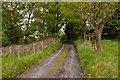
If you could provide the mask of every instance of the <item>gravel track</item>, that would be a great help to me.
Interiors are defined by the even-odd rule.
[[[22,77],[24,78],[81,78],[83,77],[83,73],[81,68],[80,63],[79,57],[76,49],[74,45],[70,44],[67,44],[68,45],[70,45],[70,48],[68,49],[68,53],[66,57],[66,61],[64,62],[63,66],[59,68],[57,73],[55,74],[53,74],[49,71],[53,68],[53,66],[56,62],[59,57],[64,51],[66,47],[66,43],[65,45],[64,43],[63,45],[58,51],[54,53],[46,59],[32,70],[30,70],[27,74]],[[53,75],[55,76],[53,77],[52,75]]]
[[[83,76],[83,72],[81,68],[80,63],[79,57],[74,45],[70,44],[70,46],[67,57],[65,58],[67,59],[63,66],[62,66],[60,70],[59,68],[59,71],[56,76],[58,78],[82,78]]]
[[[48,78],[46,77],[50,74],[48,73],[49,71],[52,67],[53,64],[54,66],[54,64],[58,58],[62,53],[64,50],[66,46],[66,45],[63,44],[62,48],[61,48],[56,52],[50,56],[37,66],[32,70],[27,73],[27,74],[22,77],[25,78]]]

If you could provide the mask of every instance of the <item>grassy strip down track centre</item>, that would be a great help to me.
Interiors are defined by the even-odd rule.
[[[49,46],[48,47],[43,49],[43,50],[38,51],[34,53],[21,53],[20,56],[21,56],[20,59],[21,60],[19,60],[17,55],[9,56],[2,56],[2,78],[16,78],[24,72],[29,68],[39,62],[39,63],[41,62],[46,58],[56,51],[62,46],[60,42],[53,44]]]
[[[99,52],[93,50],[88,44],[83,44],[83,41],[79,40],[75,41],[75,44],[77,48],[81,62],[81,65],[83,69],[84,75],[87,79],[88,77],[97,78],[117,78],[118,76],[118,41],[116,40],[102,40],[103,50],[100,54]]]
[[[54,74],[58,71],[59,68],[63,66],[63,64],[66,60],[66,55],[67,57],[68,50],[70,46],[68,45],[67,45],[64,51],[61,56],[60,55],[54,66],[55,67],[51,69],[51,72]],[[55,75],[52,76],[54,77]]]

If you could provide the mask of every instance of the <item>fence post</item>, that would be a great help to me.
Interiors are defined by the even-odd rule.
[[[26,51],[27,47],[25,45],[25,51],[24,51],[27,55],[27,49]]]
[[[10,45],[10,47],[10,54],[11,56],[11,52],[12,50]]]
[[[41,46],[40,48],[41,45],[41,42],[39,42],[39,46],[38,50],[41,50]]]
[[[33,43],[33,44],[34,54],[35,52],[35,43]]]
[[[42,51],[43,49],[43,40],[42,42]]]
[[[20,61],[20,55],[19,44],[18,47],[18,58]]]

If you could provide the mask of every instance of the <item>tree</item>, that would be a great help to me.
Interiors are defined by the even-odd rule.
[[[109,27],[109,29],[113,32],[115,33],[113,34],[109,34],[112,32],[108,31],[110,32],[106,32],[110,35],[111,39],[112,37],[116,37],[114,36],[119,34],[120,26],[120,10],[116,12],[118,13],[117,14],[113,15],[111,19],[109,19],[105,25],[105,28]]]
[[[87,25],[86,25],[89,18],[90,7],[89,9],[88,6],[89,8],[89,3],[78,3],[78,8],[76,8],[76,15],[79,19],[79,20],[83,22],[83,24],[81,24],[84,32],[84,43],[86,43],[86,37]]]
[[[36,3],[36,7],[34,11],[33,12],[33,19],[34,17],[33,25],[37,27],[37,32],[38,30],[37,34],[40,41],[41,37],[44,38],[45,36],[45,18],[46,14],[45,16],[46,12],[45,6],[46,4],[42,2],[39,3]],[[41,35],[42,32],[42,37]]]
[[[91,11],[90,16],[91,14],[90,19],[90,23],[93,25],[95,34],[96,35],[97,45],[97,49],[100,53],[103,49],[101,41],[101,36],[103,29],[104,26],[107,21],[115,14],[116,14],[117,10],[120,8],[119,4],[120,5],[119,3],[102,3],[98,2],[100,3],[94,2],[95,3],[90,3],[91,7],[90,5]]]
[[[48,3],[47,4],[46,9],[47,7],[48,12],[46,16],[47,32],[49,32],[49,34],[53,35],[54,33],[58,33],[63,24],[63,19],[62,21],[63,16],[60,11],[60,6],[59,2],[50,3],[52,2]]]
[[[27,40],[30,34],[30,30],[29,30],[32,17],[32,16],[35,6],[36,3],[34,2],[25,2],[23,6],[25,8],[23,9],[24,15],[24,19],[26,20],[25,23],[25,35],[24,33],[25,37],[25,43],[24,41],[25,44],[29,42]]]
[[[73,22],[68,23],[65,27],[65,32],[68,39],[69,40],[74,40],[78,38],[80,33],[78,30],[79,23],[75,22],[77,23]],[[74,27],[73,28],[73,26],[74,26]]]
[[[7,44],[6,45],[6,40],[8,42],[8,40],[10,45],[11,44],[19,44],[19,39],[23,37],[22,31],[21,28],[22,24],[20,23],[22,22],[21,19],[23,18],[21,13],[18,11],[22,8],[20,8],[20,4],[16,2],[10,2],[12,3],[8,2],[10,3],[2,3],[2,7],[3,11],[2,14],[3,12],[2,17],[2,27],[3,41],[3,46],[9,45],[8,44],[7,42]]]
[[[78,3],[67,2],[69,3],[61,3],[61,7],[62,5],[61,10],[61,11],[65,16],[66,21],[69,23],[70,22],[74,22],[74,20],[77,21],[79,21],[79,24],[81,25],[77,26],[80,32],[81,31],[82,31],[84,36],[83,39],[84,37],[84,42],[86,42],[86,37],[87,25],[86,25],[89,18],[89,15],[88,14],[90,10],[88,7],[89,7],[89,3],[82,3],[76,2]],[[74,26],[75,25],[71,26],[74,27]]]

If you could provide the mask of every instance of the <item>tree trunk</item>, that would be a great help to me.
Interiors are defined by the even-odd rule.
[[[86,43],[86,24],[85,26],[86,22],[85,24],[86,21],[84,21],[84,43]]]
[[[39,31],[39,38],[38,36],[39,40],[39,42],[41,38],[40,35],[40,28]]]
[[[10,45],[10,55],[12,55],[12,49]]]
[[[29,24],[31,23],[29,23],[32,12],[30,12],[28,19],[26,32],[27,32],[29,28]],[[26,33],[25,38],[25,42],[23,43],[27,44],[28,40],[27,42],[28,33]]]
[[[18,60],[20,60],[20,55],[19,44],[18,47]]]
[[[101,32],[102,31],[99,30],[95,31],[97,46],[97,50],[100,52],[104,50],[103,49],[101,41]]]
[[[90,39],[91,35],[90,37],[90,31],[88,35],[89,41],[89,45],[91,45]]]
[[[43,20],[43,40],[45,36],[44,27],[44,18]]]
[[[92,47],[95,51],[95,44],[94,37],[94,33],[92,33]]]
[[[44,18],[43,20],[43,41],[45,36],[44,27]],[[44,40],[42,44],[42,50],[44,47]]]
[[[24,44],[27,44],[27,35],[25,35],[25,40]]]
[[[84,30],[84,43],[86,43],[86,30]]]

